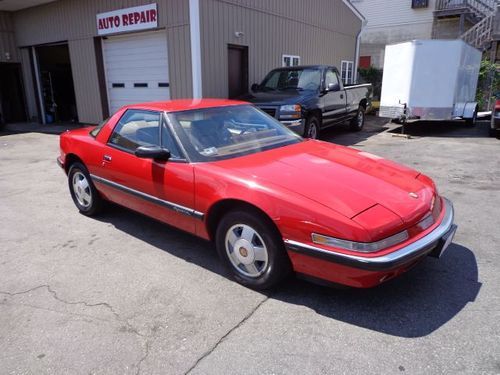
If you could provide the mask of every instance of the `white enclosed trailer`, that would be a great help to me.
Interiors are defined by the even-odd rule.
[[[465,119],[471,121],[475,121],[477,114],[477,104],[475,100],[481,57],[481,52],[461,40],[415,40],[407,42],[386,46],[379,116],[400,119],[405,115],[407,119],[440,120]]]

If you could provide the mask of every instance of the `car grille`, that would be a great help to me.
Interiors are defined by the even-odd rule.
[[[273,117],[276,117],[276,108],[266,107],[259,107],[259,109],[263,111]]]

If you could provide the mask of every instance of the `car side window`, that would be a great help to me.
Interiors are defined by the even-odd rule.
[[[120,148],[133,152],[140,146],[159,146],[160,120],[160,114],[156,112],[137,110],[127,110],[115,127],[112,134],[109,139],[108,143],[119,147]]]
[[[331,84],[337,84],[338,86],[339,82],[338,77],[336,73],[333,69],[328,69],[326,73],[325,80],[325,87],[327,87]]]

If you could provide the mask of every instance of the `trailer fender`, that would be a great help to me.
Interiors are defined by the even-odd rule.
[[[477,110],[477,102],[469,102],[465,103],[457,103],[454,105],[453,118],[455,118],[459,117],[465,119],[472,119]]]

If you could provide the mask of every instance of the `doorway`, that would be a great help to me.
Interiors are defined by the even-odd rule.
[[[4,123],[21,122],[26,121],[26,114],[22,83],[21,74],[21,66],[17,63],[0,63],[0,124]]]
[[[44,107],[46,123],[61,122],[78,122],[75,93],[68,45],[65,43],[60,44],[39,46],[35,48],[38,64],[38,68],[41,94],[42,98],[41,102]]]
[[[228,98],[236,98],[248,92],[248,47],[228,44]]]

